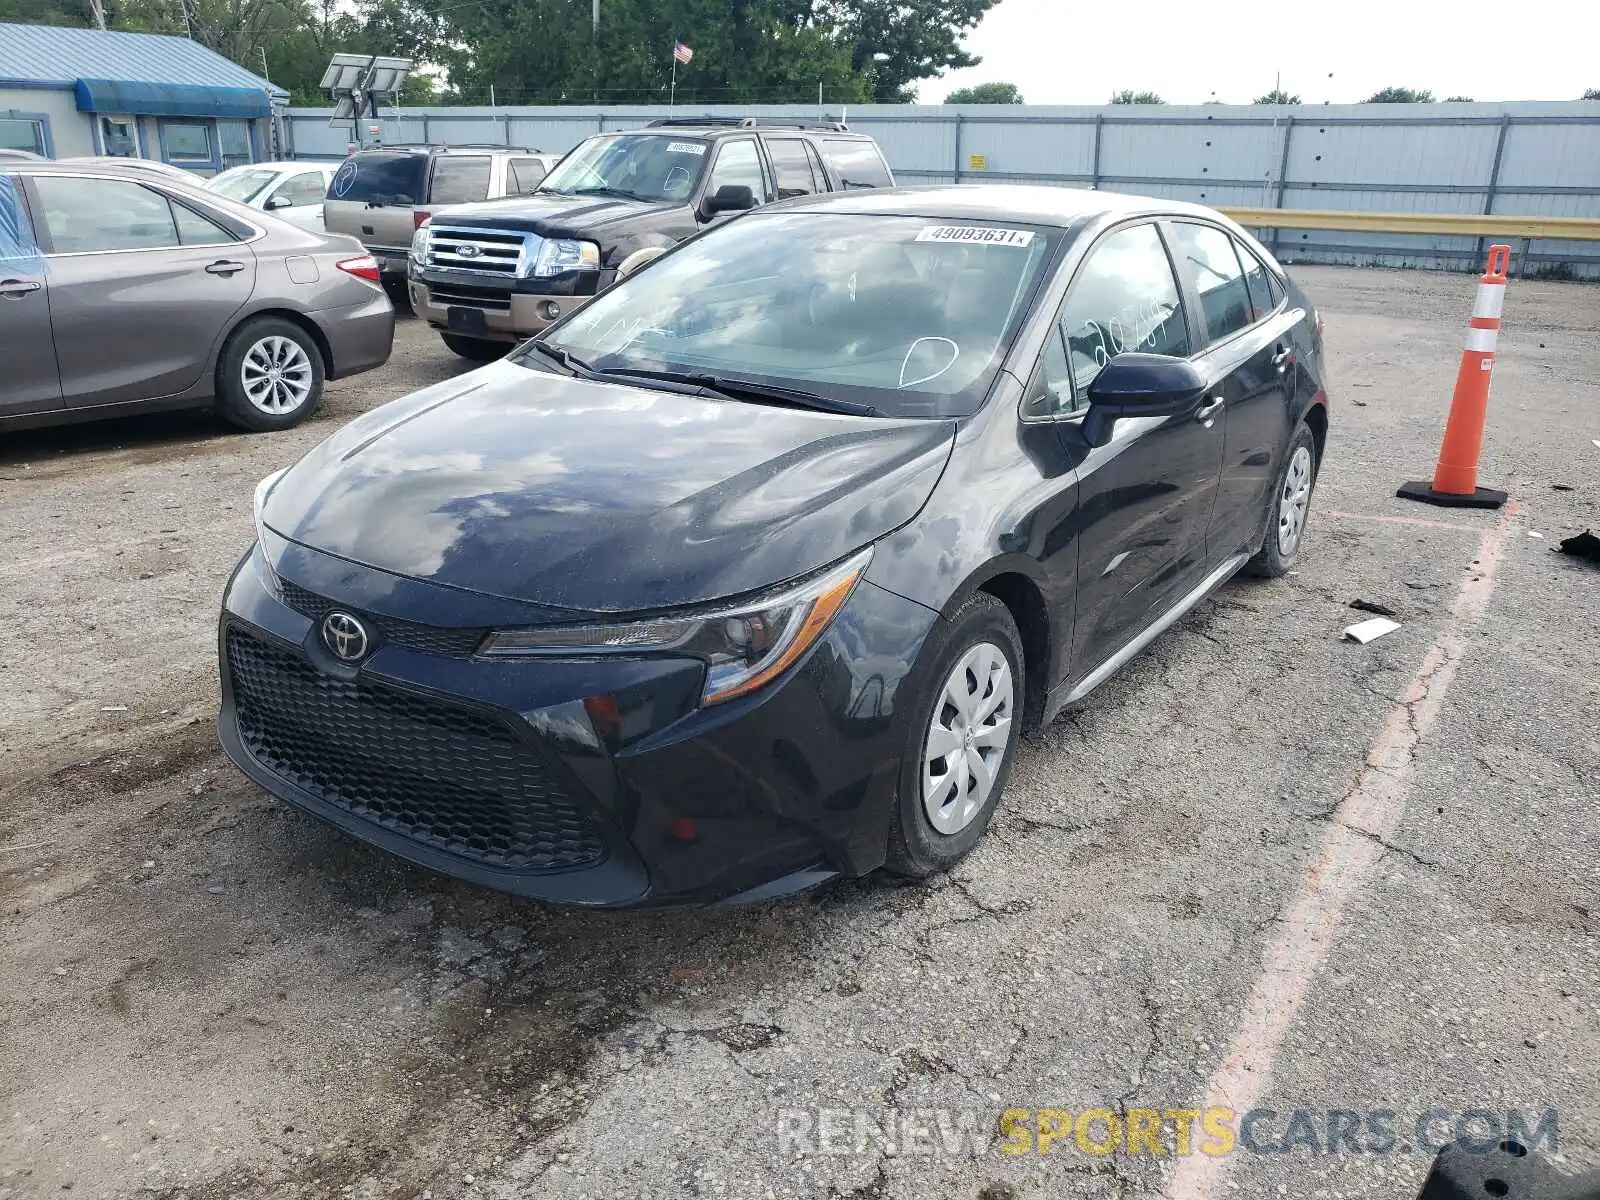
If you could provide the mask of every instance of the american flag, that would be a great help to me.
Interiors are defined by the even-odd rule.
[[[680,42],[675,42],[673,50],[673,55],[677,62],[684,65],[688,65],[692,60],[694,52],[691,48]]]

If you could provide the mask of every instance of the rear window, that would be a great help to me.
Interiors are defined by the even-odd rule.
[[[491,163],[489,156],[451,156],[435,158],[427,202],[434,205],[462,203],[483,200],[488,197]]]
[[[405,205],[414,205],[421,202],[428,159],[423,155],[388,152],[366,152],[349,157],[337,170],[328,189],[327,198],[334,200]]]
[[[892,177],[875,144],[866,139],[823,139],[824,150],[844,189],[859,188],[893,187]]]

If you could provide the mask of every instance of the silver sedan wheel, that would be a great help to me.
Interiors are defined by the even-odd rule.
[[[252,406],[265,413],[278,416],[294,412],[308,401],[316,377],[305,349],[293,339],[278,335],[270,335],[255,342],[246,352],[242,360],[241,379],[244,394]]]
[[[1307,515],[1312,484],[1312,454],[1307,447],[1299,446],[1294,451],[1286,471],[1279,504],[1278,547],[1280,555],[1286,559],[1292,557],[1297,548]]]
[[[955,665],[936,702],[923,753],[922,798],[928,820],[939,833],[953,836],[968,826],[985,807],[995,787],[1011,735],[1015,693],[1012,671],[1000,647],[984,641],[970,648]]]

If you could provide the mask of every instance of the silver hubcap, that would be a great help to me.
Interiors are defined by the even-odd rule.
[[[258,340],[245,354],[241,370],[243,390],[250,403],[265,413],[279,415],[295,411],[309,399],[314,381],[313,368],[304,349],[293,339],[274,335]]]
[[[953,835],[965,828],[983,809],[991,795],[1011,736],[1014,695],[1013,675],[1002,651],[991,643],[981,643],[967,650],[946,680],[934,711],[923,754],[922,793],[924,808],[929,821],[940,834]]]
[[[1286,471],[1279,505],[1278,545],[1280,554],[1286,558],[1294,554],[1306,520],[1312,483],[1312,457],[1309,448],[1301,446],[1295,449]]]

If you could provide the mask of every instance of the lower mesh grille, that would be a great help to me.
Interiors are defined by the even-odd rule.
[[[228,631],[226,645],[240,736],[252,756],[263,766],[320,799],[427,846],[499,869],[531,871],[578,867],[600,860],[604,849],[593,826],[542,759],[495,719],[472,710],[375,683],[342,681],[322,674],[297,654],[233,627]]]

